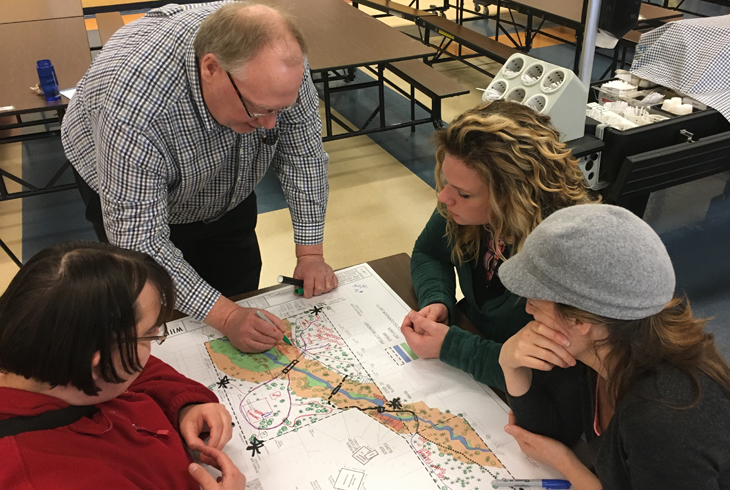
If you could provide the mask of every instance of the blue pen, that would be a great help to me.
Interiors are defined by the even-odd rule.
[[[558,479],[517,479],[513,480],[507,479],[502,479],[498,480],[492,480],[492,488],[534,488],[557,489],[571,489],[570,481]]]

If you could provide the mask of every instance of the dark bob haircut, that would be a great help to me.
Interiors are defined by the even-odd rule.
[[[52,246],[39,252],[21,268],[0,299],[0,371],[19,375],[55,386],[71,385],[92,396],[100,392],[93,379],[91,366],[94,354],[100,352],[100,375],[106,382],[119,383],[124,381],[114,367],[113,353],[119,351],[124,372],[131,374],[142,369],[137,354],[137,323],[140,319],[135,302],[147,282],[151,283],[160,297],[161,307],[158,324],[170,318],[174,307],[174,286],[169,274],[148,255],[102,243],[79,241]]]

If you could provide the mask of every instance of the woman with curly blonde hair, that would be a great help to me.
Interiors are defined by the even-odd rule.
[[[408,315],[401,328],[412,350],[421,358],[437,358],[474,376],[476,380],[504,390],[504,379],[498,360],[502,343],[533,319],[525,312],[525,301],[506,290],[495,273],[502,262],[519,251],[530,232],[545,218],[555,211],[576,204],[591,202],[576,160],[559,140],[559,133],[550,125],[549,118],[519,104],[505,101],[494,101],[471,109],[457,117],[448,128],[436,133],[436,178],[438,194],[437,208],[416,242],[411,259],[411,274],[421,310]],[[450,324],[456,312],[456,270],[465,299],[457,305],[484,335],[486,340]]]

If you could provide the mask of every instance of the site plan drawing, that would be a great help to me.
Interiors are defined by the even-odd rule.
[[[175,367],[179,372],[209,387],[230,410],[235,424],[234,436],[224,450],[247,477],[249,490],[275,490],[486,489],[495,478],[558,478],[560,474],[526,457],[512,437],[502,431],[507,423],[509,408],[487,387],[475,382],[470,376],[435,359],[421,360],[408,346],[398,327],[410,309],[366,263],[337,272],[339,287],[325,295],[307,299],[293,294],[293,287],[286,287],[239,302],[242,306],[269,311],[285,321],[292,346],[281,343],[261,354],[242,354],[214,329],[188,317],[168,324],[169,337],[163,345],[153,345],[153,354]]]

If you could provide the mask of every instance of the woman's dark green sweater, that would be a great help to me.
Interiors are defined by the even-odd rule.
[[[501,295],[477,305],[473,289],[472,264],[455,265],[451,259],[451,251],[446,234],[446,220],[436,210],[415,243],[411,261],[411,273],[420,308],[436,303],[443,303],[449,309],[449,320],[453,319],[456,305],[455,293],[456,289],[455,270],[467,305],[466,314],[472,323],[485,335],[485,340],[454,325],[451,326],[440,351],[440,360],[470,374],[478,381],[505,391],[504,377],[498,361],[502,343],[531,321],[532,317],[525,312],[525,299],[506,291]]]

